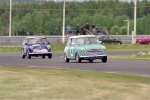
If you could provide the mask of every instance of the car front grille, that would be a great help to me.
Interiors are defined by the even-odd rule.
[[[92,50],[88,50],[85,52],[85,56],[90,56],[101,55],[102,53],[102,51],[101,50],[93,49]]]

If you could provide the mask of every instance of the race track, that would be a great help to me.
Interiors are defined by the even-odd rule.
[[[44,59],[41,58],[43,57],[33,57],[30,59],[26,59],[28,58],[22,59],[22,58],[21,54],[0,54],[0,65],[14,66],[27,67],[33,67],[54,68],[63,69],[80,70],[97,71],[103,72],[114,73],[123,73],[132,74],[141,75],[150,76],[150,61],[148,60],[124,60],[112,59],[108,59],[107,63],[102,63],[102,61],[100,60],[94,60],[93,63],[89,63],[88,61],[84,61],[84,60],[80,63],[76,63],[76,61],[71,59],[69,63],[65,63],[63,58],[60,57],[64,54],[62,53],[53,53],[53,57],[52,59],[48,59],[47,57]],[[108,56],[111,55],[123,54],[127,54],[127,52],[108,52]],[[130,51],[132,52],[128,52],[128,54],[136,53],[140,51]]]

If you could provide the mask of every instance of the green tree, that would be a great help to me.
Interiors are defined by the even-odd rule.
[[[121,28],[120,26],[119,35],[126,35],[127,33],[127,26],[122,26]]]
[[[32,18],[30,13],[28,13],[23,17],[22,22],[21,20],[23,30],[27,33],[27,32],[31,32],[32,30]]]
[[[150,15],[149,13],[147,17],[146,15],[146,20],[145,24],[146,28],[145,30],[145,34],[150,34],[150,30],[149,26],[150,22]]]
[[[111,28],[110,33],[110,35],[114,35],[119,34],[120,36],[120,33],[118,33],[120,29],[121,28],[117,25],[115,25]]]

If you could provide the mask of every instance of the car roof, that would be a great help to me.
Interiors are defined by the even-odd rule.
[[[78,36],[71,36],[68,38],[76,38],[89,37],[98,37],[94,35],[80,35]]]

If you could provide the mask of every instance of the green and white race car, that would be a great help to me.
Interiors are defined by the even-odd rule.
[[[88,60],[89,62],[93,62],[93,60],[100,59],[101,59],[103,63],[106,63],[107,61],[107,56],[106,47],[100,43],[100,40],[99,42],[97,36],[93,35],[81,35],[79,36],[73,36],[69,37],[65,48],[64,51],[64,58],[65,62],[69,62],[69,60],[75,60],[79,63],[83,60]]]

